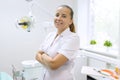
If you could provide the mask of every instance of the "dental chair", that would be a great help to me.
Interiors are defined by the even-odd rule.
[[[0,80],[13,80],[11,76],[5,72],[0,72]]]

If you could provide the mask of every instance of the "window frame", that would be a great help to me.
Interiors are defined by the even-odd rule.
[[[114,53],[116,54],[114,56],[113,53],[114,52],[109,53],[111,52],[107,52],[103,50],[104,51],[99,50],[95,50],[91,48],[88,47],[90,47],[89,42],[91,40],[91,36],[94,34],[90,32],[94,32],[93,29],[94,27],[90,25],[93,25],[93,23],[91,23],[91,18],[90,13],[89,9],[90,11],[89,5],[90,7],[90,0],[84,0],[84,2],[82,2],[82,0],[79,1],[79,0],[78,1],[78,27],[78,31],[77,31],[80,37],[80,48],[86,50],[94,51],[100,54],[102,53],[103,56],[105,53],[105,57],[107,53],[108,56],[112,56],[116,58],[118,58],[118,55],[120,58],[120,42],[119,43],[119,50],[118,48],[119,51]],[[120,22],[119,24],[119,34],[120,32]],[[119,16],[119,23],[120,21],[120,15]],[[120,36],[119,35],[119,40],[120,40]],[[84,11],[83,9],[84,7]],[[118,12],[120,13],[120,11]]]

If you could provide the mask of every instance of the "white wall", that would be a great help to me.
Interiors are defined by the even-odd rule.
[[[28,32],[20,30],[15,27],[15,23],[16,19],[17,18],[28,15],[29,7],[28,3],[24,0],[2,0],[0,3],[0,71],[5,71],[3,72],[11,73],[11,65],[13,64],[18,68],[22,67],[21,66],[21,61],[26,60],[34,59],[36,53],[35,53],[38,49],[41,43],[45,37],[47,33],[45,29],[44,30],[45,25],[41,24],[47,21],[51,21],[53,20],[54,12],[55,11],[57,6],[63,4],[69,4],[74,9],[76,6],[76,2],[72,0],[35,0],[37,4],[37,6],[34,5],[33,8],[33,14],[34,14],[36,19],[37,19],[35,26],[35,28],[33,28],[31,32]]]

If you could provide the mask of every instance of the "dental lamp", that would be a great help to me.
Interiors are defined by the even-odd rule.
[[[30,3],[30,8],[29,13],[27,16],[24,16],[16,20],[16,24],[15,24],[18,29],[22,29],[28,31],[26,32],[30,32],[32,27],[34,26],[34,22],[35,20],[33,15],[32,14],[32,8],[34,3],[31,3],[33,0],[25,0]]]
[[[18,30],[19,29],[24,30],[28,32],[31,32],[31,29],[34,28],[35,24],[40,23],[38,24],[42,25],[46,33],[46,29],[47,31],[49,30],[45,28],[51,28],[49,26],[53,27],[53,22],[51,21],[43,21],[45,20],[40,21],[39,16],[38,17],[35,13],[37,12],[38,15],[38,11],[33,12],[35,11],[32,9],[36,7],[37,9],[37,6],[40,10],[40,15],[41,13],[41,11],[44,15],[48,15],[46,16],[53,18],[53,14],[52,16],[49,11],[45,8],[41,7],[38,3],[39,2],[35,2],[38,0],[24,0],[28,3],[29,7],[29,11],[27,16],[23,16],[19,18],[18,17],[15,23],[15,24]]]

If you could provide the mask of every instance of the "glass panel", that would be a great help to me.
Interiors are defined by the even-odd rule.
[[[105,40],[107,40],[111,41],[112,45],[112,50],[118,51],[119,37],[119,17],[120,19],[119,15],[120,17],[119,8],[119,0],[90,0],[90,24],[91,24],[90,27],[94,30],[90,31],[92,32],[91,35],[92,33],[91,39],[96,39],[98,47],[100,48],[104,48],[105,47],[104,44]]]

